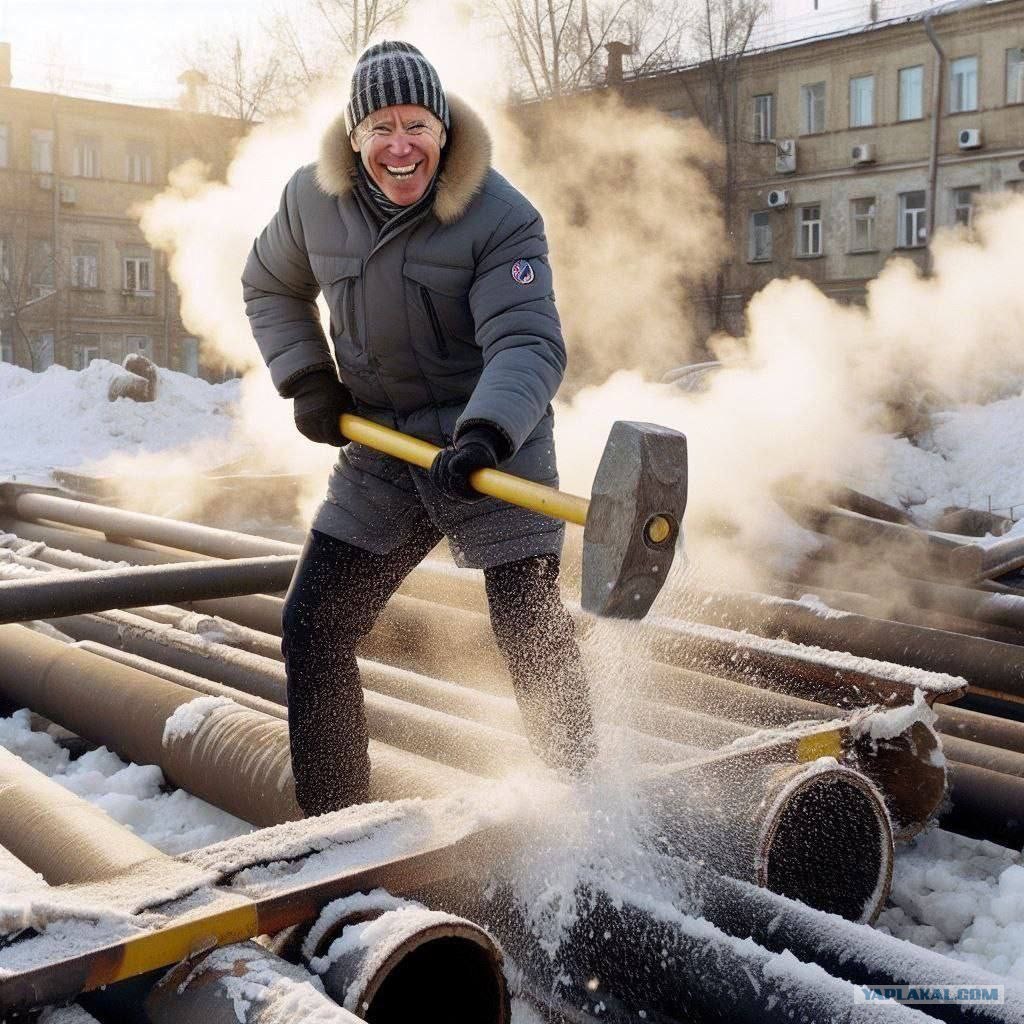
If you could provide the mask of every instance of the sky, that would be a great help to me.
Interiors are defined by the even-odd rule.
[[[0,39],[12,43],[13,84],[21,88],[48,89],[55,65],[65,67],[66,88],[74,93],[138,101],[171,101],[181,91],[175,80],[184,68],[183,52],[197,39],[223,33],[256,31],[275,5],[274,0],[139,0],[0,0]]]

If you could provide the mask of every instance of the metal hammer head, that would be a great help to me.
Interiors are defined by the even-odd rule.
[[[639,619],[646,614],[665,581],[675,553],[687,497],[687,451],[685,435],[666,427],[642,422],[615,421],[594,481],[584,533],[582,585],[582,606],[589,612],[608,617]]]

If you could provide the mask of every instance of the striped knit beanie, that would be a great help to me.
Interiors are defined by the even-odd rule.
[[[385,41],[371,46],[360,56],[353,73],[350,99],[346,109],[346,122],[349,133],[370,114],[387,106],[406,104],[422,106],[436,115],[446,128],[450,128],[449,107],[436,70],[415,46],[401,41]]]

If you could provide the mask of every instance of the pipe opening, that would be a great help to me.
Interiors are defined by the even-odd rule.
[[[404,1024],[421,1016],[424,1006],[435,1006],[448,1024],[510,1024],[509,995],[500,963],[496,959],[493,951],[474,938],[450,934],[426,939],[410,950],[407,946],[397,950],[381,970],[375,990],[367,994],[369,1006],[360,1005],[356,1012],[370,1024]]]
[[[812,779],[783,799],[785,803],[772,834],[768,839],[765,860],[765,883],[772,891],[801,901],[813,907],[856,921],[873,920],[887,897],[892,868],[892,837],[884,811],[875,795],[863,784],[846,775],[826,775]]]

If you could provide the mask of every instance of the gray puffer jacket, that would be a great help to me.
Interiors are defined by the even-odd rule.
[[[325,134],[318,163],[301,168],[286,185],[279,211],[256,241],[243,274],[244,298],[253,333],[279,392],[286,396],[303,374],[336,365],[361,415],[438,444],[446,444],[475,422],[486,421],[504,433],[512,456],[501,468],[542,482],[557,483],[550,404],[565,371],[565,354],[541,217],[527,199],[490,166],[491,142],[481,119],[456,97],[450,97],[452,124],[433,208],[399,230],[383,233],[355,196],[352,177],[358,155],[350,148],[343,116]],[[381,535],[381,509],[390,502],[375,480],[394,487],[397,475],[391,460],[350,444],[333,475],[327,500],[344,513],[329,510],[313,524],[358,545],[386,551],[391,543]],[[329,308],[333,361],[314,301],[321,291]],[[551,533],[553,525],[520,519],[521,529]],[[423,498],[422,479],[411,477]]]

